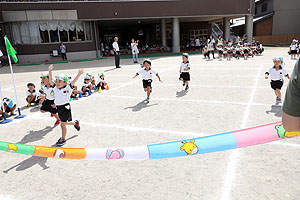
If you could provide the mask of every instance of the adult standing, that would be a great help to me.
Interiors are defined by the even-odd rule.
[[[215,59],[214,52],[215,45],[215,41],[212,36],[211,34],[210,37],[207,41],[208,51],[208,57],[210,60],[210,53],[212,53],[213,57],[213,59]]]
[[[134,63],[138,63],[138,55],[139,51],[138,48],[138,44],[139,40],[135,41],[136,40],[132,39],[131,48],[132,49],[133,61]]]
[[[201,40],[197,37],[195,41],[196,50],[198,50],[196,51],[200,50],[200,45],[201,47],[200,41]]]
[[[67,59],[66,52],[67,48],[63,42],[62,41],[60,47],[60,51],[61,53],[62,59],[67,61]]]
[[[121,68],[120,65],[120,56],[118,42],[118,37],[115,37],[114,39],[114,43],[112,44],[115,58],[115,64],[116,68]]]

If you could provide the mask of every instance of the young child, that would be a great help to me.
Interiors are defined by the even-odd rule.
[[[85,95],[90,92],[91,94],[92,92],[93,86],[91,82],[91,78],[88,73],[87,75],[86,73],[85,79],[84,77],[84,82],[82,86],[82,90],[81,88],[83,95]]]
[[[98,73],[99,78],[96,83],[95,85],[97,86],[95,87],[99,89],[100,87],[102,90],[106,89],[107,84],[104,79],[105,78],[104,73]]]
[[[57,109],[52,107],[52,106],[54,103],[54,90],[55,84],[53,85],[52,86],[49,80],[49,76],[48,72],[45,72],[41,74],[42,86],[42,90],[45,95],[46,95],[41,107],[40,110],[43,113],[49,112],[52,114],[49,116],[57,118],[56,119],[56,121],[54,125],[55,126],[60,124],[60,120],[58,115],[57,113]]]
[[[74,85],[79,78],[84,72],[83,68],[82,68],[78,70],[78,74],[77,75],[71,83],[72,84],[68,84],[68,76],[63,74],[60,75],[55,77],[56,79],[56,84],[54,88],[54,103],[52,106],[53,108],[57,108],[58,114],[59,117],[61,121],[62,137],[58,140],[56,144],[57,146],[61,146],[65,144],[66,143],[67,125],[73,125],[77,131],[80,131],[79,121],[78,120],[72,121],[71,107],[69,103],[70,97],[72,93]],[[53,65],[49,65],[49,75],[50,85],[54,85],[53,81],[52,76]]]
[[[222,61],[223,53],[223,40],[221,35],[219,35],[218,38],[217,43],[217,47],[216,47],[218,54],[219,58],[218,56],[219,61]]]
[[[247,43],[245,43],[243,49],[244,56],[244,60],[247,60],[248,58],[250,49],[249,48]]]
[[[293,40],[291,46],[290,44],[290,49],[291,59],[296,59],[296,56],[298,52],[297,51],[297,47],[298,49],[296,42],[296,40]]]
[[[286,70],[282,68],[281,63],[281,61],[279,57],[277,57],[273,59],[274,65],[274,66],[269,69],[268,72],[265,73],[265,79],[269,79],[268,78],[270,75],[271,83],[271,87],[275,92],[276,98],[276,102],[277,104],[282,102],[281,97],[281,89],[284,83],[283,76],[287,77],[289,80],[290,78]]]
[[[241,53],[241,48],[239,44],[237,44],[234,49],[235,54],[235,58],[238,59],[240,59]]]
[[[152,86],[151,86],[153,75],[156,75],[161,83],[162,81],[159,75],[155,71],[151,69],[151,61],[147,59],[143,61],[144,69],[142,69],[136,73],[136,75],[132,78],[136,78],[138,75],[142,75],[143,79],[143,87],[145,92],[147,92],[147,100],[146,98],[145,103],[149,103],[150,101],[150,94],[152,91]]]
[[[208,47],[209,46],[205,45],[202,52],[204,56],[204,59],[207,59],[205,58],[209,59],[208,52]]]
[[[27,86],[28,90],[26,92],[26,100],[28,104],[27,103],[27,107],[30,107],[32,103],[33,104],[39,104],[39,102],[42,102],[43,98],[42,99],[41,94],[40,92],[36,92],[35,87],[36,86],[32,83],[28,83]]]
[[[183,53],[182,58],[183,62],[181,63],[180,70],[179,69],[180,76],[179,80],[182,81],[183,81],[183,86],[187,86],[185,88],[185,90],[187,90],[189,89],[190,73],[189,74],[190,69],[190,64],[188,60],[189,54],[187,53]]]
[[[4,111],[6,116],[8,116],[9,112],[12,115],[14,115],[14,112],[16,108],[16,104],[14,104],[13,100],[10,98],[5,97],[5,99],[4,97],[0,105],[1,106],[0,111],[0,115],[4,114],[3,113]]]

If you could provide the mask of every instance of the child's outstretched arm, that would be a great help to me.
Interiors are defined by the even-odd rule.
[[[75,77],[71,83],[71,86],[74,86],[77,81],[82,74],[84,73],[84,69],[82,68],[81,67],[78,71],[78,73],[76,77]]]
[[[159,74],[156,74],[156,75],[158,78],[161,83],[162,81],[160,77]]]
[[[136,72],[135,76],[132,77],[133,79],[137,77],[139,74],[137,73]]]
[[[268,79],[269,75],[269,73],[267,71],[265,74],[265,79]]]
[[[49,79],[50,85],[54,85],[52,72],[53,70],[53,64],[51,64],[48,69],[49,71]]]

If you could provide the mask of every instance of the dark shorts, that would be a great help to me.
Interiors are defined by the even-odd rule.
[[[152,79],[148,79],[150,80],[143,80],[143,88],[151,87]]]
[[[277,89],[281,89],[283,85],[283,81],[278,80],[276,81],[271,81],[270,85],[271,83],[271,88],[275,90]]]
[[[291,53],[292,55],[297,54],[297,50],[291,50]]]
[[[88,92],[89,91],[89,87],[85,87],[85,91],[83,86],[81,90],[83,92]]]
[[[52,107],[53,106],[50,106],[54,104],[54,100],[50,100],[46,99],[42,104],[42,108],[41,106],[40,110],[47,111],[53,114],[56,114],[57,113],[57,109]]]
[[[68,102],[67,104],[59,106],[55,106],[57,107],[57,111],[60,119],[62,122],[68,122],[72,121],[72,117],[70,104]]]
[[[222,50],[218,50],[219,55],[220,54],[223,54],[223,51]]]
[[[235,55],[236,54],[237,55],[241,55],[240,51],[236,51]]]
[[[183,79],[185,81],[190,81],[190,74],[185,72],[184,72],[180,74],[180,79]]]
[[[247,54],[249,53],[248,50],[244,50],[244,53]]]
[[[105,84],[102,82],[101,82],[95,87],[100,88],[101,85],[101,89],[104,90],[105,88]]]

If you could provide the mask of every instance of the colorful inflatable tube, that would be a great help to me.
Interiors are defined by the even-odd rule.
[[[41,157],[68,159],[104,160],[137,160],[160,159],[184,156],[201,154],[227,150],[231,149],[240,148],[266,143],[300,135],[300,132],[286,132],[280,122],[274,123],[242,130],[224,133],[210,136],[172,142],[149,145],[141,146],[136,146],[121,148],[86,148],[88,149],[80,148],[68,148],[48,147],[9,143],[0,141],[0,150],[3,151]]]

